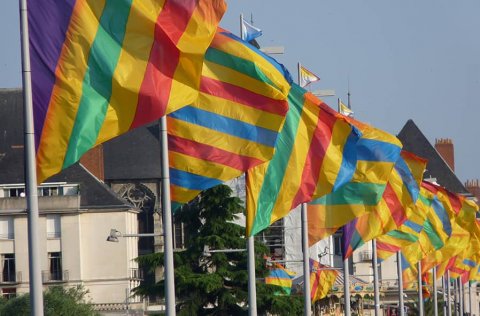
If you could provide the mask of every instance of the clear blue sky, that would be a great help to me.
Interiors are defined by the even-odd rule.
[[[258,41],[263,46],[285,46],[285,54],[277,58],[296,76],[296,63],[299,62],[322,78],[321,82],[313,85],[313,89],[334,89],[339,97],[346,100],[347,84],[349,80],[352,97],[352,106],[357,118],[394,134],[398,133],[408,119],[412,118],[431,142],[438,138],[452,138],[455,146],[456,173],[462,181],[469,179],[480,178],[479,160],[480,152],[478,129],[480,106],[478,95],[480,91],[480,18],[480,0],[453,1],[449,0],[410,0],[396,1],[374,0],[300,0],[295,2],[283,0],[228,0],[229,8],[220,25],[238,34],[240,12],[248,19],[252,13],[255,26],[261,28],[264,34]],[[21,83],[18,6],[18,0],[2,0],[0,6],[0,87],[19,87]],[[331,105],[336,104],[336,98],[324,98]]]

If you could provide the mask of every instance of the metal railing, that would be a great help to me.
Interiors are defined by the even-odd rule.
[[[56,270],[58,271],[43,270],[42,273],[42,282],[45,283],[68,282],[69,278],[69,271],[67,270]]]
[[[143,270],[136,268],[131,268],[130,271],[130,278],[136,280],[140,280],[140,281],[144,279],[144,275]]]
[[[372,251],[364,250],[366,251],[362,251],[359,253],[359,257],[360,261],[365,262],[371,261],[372,259]]]
[[[0,273],[0,284],[13,284],[22,282],[22,273],[20,272],[10,271],[7,273]]]

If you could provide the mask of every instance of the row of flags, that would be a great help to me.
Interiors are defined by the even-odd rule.
[[[262,32],[242,20],[242,39],[217,26],[227,7],[223,0],[147,0],[140,2],[97,1],[93,2],[29,0],[30,39],[38,182],[43,181],[78,161],[87,150],[103,142],[167,115],[172,209],[191,201],[199,192],[247,173],[247,236],[255,235],[302,203],[308,203],[309,233],[310,245],[344,227],[344,255],[349,255],[366,241],[377,238],[380,258],[384,259],[399,249],[405,258],[405,270],[413,271],[415,262],[421,261],[426,270],[434,266],[477,279],[478,255],[478,225],[474,218],[478,208],[465,198],[421,180],[426,161],[402,150],[402,144],[395,136],[353,118],[351,109],[340,102],[338,113],[305,89],[307,85],[321,79],[303,66],[299,68],[299,84],[294,83],[288,69],[249,43]]]

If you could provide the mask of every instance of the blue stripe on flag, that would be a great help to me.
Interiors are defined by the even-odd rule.
[[[423,228],[423,226],[411,221],[407,219],[403,224],[404,225],[414,230],[415,232],[420,233]]]
[[[357,159],[367,161],[396,162],[401,149],[399,146],[389,143],[381,141],[361,138],[357,143]]]
[[[262,144],[267,146],[274,147],[278,133],[277,132],[260,127],[252,125],[248,123],[240,121],[203,110],[190,106],[186,106],[174,112],[169,114],[170,117],[187,122],[208,128],[217,131]]]
[[[432,202],[433,209],[434,209],[437,216],[441,221],[443,225],[443,229],[447,234],[450,237],[452,233],[452,229],[449,217],[443,205],[438,199],[436,196],[435,196]]]
[[[333,191],[334,191],[345,184],[350,181],[355,171],[357,158],[356,155],[356,145],[359,140],[359,133],[354,126],[352,130],[344,146],[342,163],[333,187]]]
[[[172,168],[170,168],[170,175],[171,183],[177,186],[182,187],[193,190],[205,190],[220,184],[223,182],[220,180],[194,174],[180,170]]]
[[[415,179],[412,174],[410,169],[404,160],[403,157],[400,156],[395,165],[395,169],[400,175],[404,184],[406,187],[413,201],[416,201],[418,197],[419,193],[419,188],[417,183]]]

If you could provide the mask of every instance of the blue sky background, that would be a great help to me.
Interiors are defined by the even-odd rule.
[[[338,97],[345,100],[349,82],[353,110],[357,118],[394,134],[398,133],[408,119],[413,119],[432,143],[438,138],[452,138],[455,148],[456,173],[462,181],[480,178],[478,137],[480,77],[480,20],[478,16],[480,1],[474,0],[451,1],[445,0],[405,0],[401,1],[369,0],[300,0],[295,2],[283,0],[231,0],[221,25],[238,35],[239,28],[239,16],[241,12],[248,20],[253,13],[254,25],[262,29],[264,34],[258,41],[263,46],[285,46],[285,54],[276,58],[291,71],[295,79],[297,61],[321,77],[320,83],[311,84],[313,89],[335,89]],[[19,87],[21,83],[18,0],[1,0],[0,8],[0,87]],[[331,105],[336,105],[336,97],[326,97],[325,101]]]

